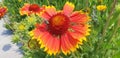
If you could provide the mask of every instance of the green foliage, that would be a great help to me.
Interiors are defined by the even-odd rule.
[[[4,0],[3,3],[8,9],[8,14],[10,23],[14,29],[13,43],[22,43],[23,45],[23,46],[19,48],[23,50],[23,52],[24,58],[120,58],[120,6],[120,1],[118,0]],[[43,49],[40,49],[39,46],[35,46],[38,45],[38,42],[34,40],[32,42],[31,40],[29,34],[28,36],[29,31],[31,31],[36,23],[37,22],[41,23],[42,19],[35,15],[27,16],[22,16],[19,14],[19,10],[24,4],[25,3],[34,3],[38,4],[42,6],[43,5],[52,5],[56,7],[58,9],[56,10],[62,9],[66,1],[69,1],[75,4],[75,10],[84,10],[82,11],[87,12],[89,11],[89,15],[91,18],[91,22],[88,23],[91,25],[91,29],[90,36],[87,37],[87,42],[83,42],[85,43],[81,46],[79,48],[77,51],[71,54],[66,56],[61,53],[60,55],[53,56],[53,55],[51,56],[44,52]],[[100,4],[108,6],[106,7],[108,8],[104,11],[99,11],[95,8],[99,5],[102,5]],[[25,26],[21,29],[24,29],[22,30],[18,27],[21,25]],[[89,10],[88,9],[89,7]]]

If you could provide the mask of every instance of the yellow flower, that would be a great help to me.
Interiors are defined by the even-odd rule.
[[[105,6],[107,5],[98,5],[97,8],[97,10],[101,11],[105,11],[107,7]]]
[[[20,30],[24,30],[25,28],[26,27],[22,24],[20,25],[19,25],[18,29]]]
[[[18,0],[20,2],[23,0]]]
[[[28,20],[29,23],[32,23],[34,20],[33,16],[32,18],[31,16]]]

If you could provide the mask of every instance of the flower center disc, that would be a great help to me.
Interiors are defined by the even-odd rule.
[[[66,15],[59,13],[51,17],[51,19],[49,21],[48,28],[49,32],[55,35],[61,35],[66,32],[69,26],[70,19],[69,21],[69,19]]]
[[[29,11],[37,12],[41,9],[40,8],[37,4],[32,4],[31,6],[30,4]]]

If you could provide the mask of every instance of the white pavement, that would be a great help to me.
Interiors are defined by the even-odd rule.
[[[1,18],[0,23],[0,58],[22,58],[22,54],[20,48],[19,50],[19,45],[14,44],[11,42],[12,38],[12,32],[8,30],[5,28],[4,27],[4,22]],[[1,3],[2,0],[0,0]]]
[[[22,58],[22,55],[21,50],[20,50],[18,45],[14,44],[11,42],[12,38],[12,32],[8,30],[5,28],[4,27],[4,21],[2,20],[0,20],[0,58]]]

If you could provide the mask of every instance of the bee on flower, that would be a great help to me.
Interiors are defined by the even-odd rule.
[[[0,7],[0,19],[6,14],[7,10],[7,8],[5,7]]]
[[[31,4],[25,3],[23,7],[21,8],[20,9],[20,15],[27,15],[34,14],[38,14],[42,11],[44,11],[42,10],[46,7],[42,6],[41,8],[38,4]]]
[[[97,8],[98,11],[105,11],[107,7],[105,6],[107,5],[98,5]]]
[[[77,50],[78,47],[79,49],[79,45],[82,45],[84,40],[85,41],[87,40],[86,37],[87,36],[89,35],[90,28],[89,30],[90,25],[88,24],[89,20],[89,16],[86,14],[80,11],[74,11],[75,6],[73,6],[75,5],[69,2],[66,2],[63,8],[63,10],[58,10],[58,12],[54,6],[46,6],[44,11],[39,15],[41,17],[46,21],[48,22],[46,23],[47,22],[37,23],[35,29],[34,29],[29,33],[32,38],[32,39],[36,39],[39,43],[41,48],[44,48],[44,52],[45,50],[48,54],[52,55],[53,54],[55,55],[60,53],[61,52],[66,55]]]

